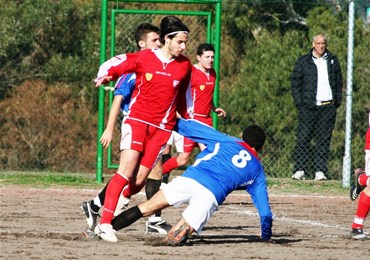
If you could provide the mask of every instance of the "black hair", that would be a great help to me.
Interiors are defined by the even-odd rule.
[[[244,129],[242,138],[243,140],[244,141],[252,147],[258,152],[261,151],[266,139],[266,135],[264,131],[260,126],[256,125],[251,125]]]
[[[215,52],[215,50],[212,44],[206,43],[202,43],[204,44],[200,44],[197,49],[197,55],[201,56],[204,52],[208,51],[212,51]]]
[[[148,23],[144,22],[146,23],[142,23],[136,28],[135,33],[135,40],[138,47],[140,50],[139,41],[141,40],[145,41],[148,33],[154,32],[158,34],[159,36],[160,32],[160,28],[152,24]]]
[[[160,32],[161,30],[160,39],[161,43],[164,44],[165,42],[165,37],[167,34],[170,39],[171,39],[175,37],[176,35],[177,34],[169,35],[168,34],[179,31],[184,31],[189,33],[190,31],[186,25],[178,18],[174,16],[164,16],[166,17],[162,18],[160,25]]]

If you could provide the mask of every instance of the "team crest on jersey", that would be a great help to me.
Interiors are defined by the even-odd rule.
[[[200,89],[202,92],[205,88],[205,86],[204,85],[200,85]]]
[[[146,80],[149,81],[152,79],[153,75],[154,74],[148,73],[146,73],[145,76]]]
[[[174,80],[173,83],[173,87],[176,87],[179,83],[179,81],[178,80]]]

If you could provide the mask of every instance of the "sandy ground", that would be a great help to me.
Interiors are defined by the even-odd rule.
[[[117,233],[119,241],[115,243],[88,240],[80,234],[86,227],[85,219],[79,207],[82,201],[93,198],[100,190],[85,190],[74,188],[39,189],[22,186],[1,186],[0,201],[1,212],[0,225],[0,259],[187,259],[191,258],[204,259],[364,259],[370,259],[370,239],[359,241],[349,239],[348,235],[357,203],[351,202],[347,196],[322,196],[282,195],[270,193],[270,201],[274,216],[273,239],[275,243],[263,243],[256,238],[259,233],[259,218],[249,196],[240,191],[232,193],[222,207],[215,214],[201,234],[190,236],[187,245],[181,247],[151,246],[148,242],[161,236],[145,234],[145,219],[141,219],[129,227]],[[183,208],[168,208],[161,214],[169,223],[174,224],[180,217]],[[131,199],[132,205],[144,200],[145,196],[141,193]],[[364,225],[369,227],[369,221]]]

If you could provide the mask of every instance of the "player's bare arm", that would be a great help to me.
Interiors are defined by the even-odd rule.
[[[119,113],[121,104],[123,99],[123,95],[118,95],[114,97],[110,111],[107,125],[100,139],[100,141],[104,148],[108,148],[112,140],[115,123]]]

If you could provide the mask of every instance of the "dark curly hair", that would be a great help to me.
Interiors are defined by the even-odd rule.
[[[177,34],[168,35],[169,34],[175,32],[181,32],[179,31],[188,32],[189,34],[190,31],[186,25],[178,18],[174,16],[164,16],[166,17],[162,18],[160,25],[160,29],[161,33],[160,38],[161,43],[164,44],[165,42],[165,37],[167,34],[169,38],[171,39],[175,37],[176,35]]]
[[[252,147],[258,152],[261,151],[266,139],[266,135],[264,131],[260,126],[256,125],[251,125],[244,129],[242,139],[248,144]]]

